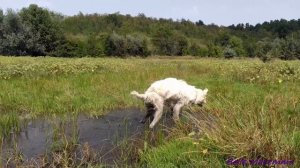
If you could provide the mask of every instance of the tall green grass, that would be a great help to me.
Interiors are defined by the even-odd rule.
[[[116,108],[142,107],[142,102],[136,100],[129,96],[130,91],[135,90],[143,92],[153,81],[167,77],[174,77],[184,79],[189,83],[200,88],[208,88],[208,102],[204,109],[184,110],[190,112],[202,112],[211,114],[217,118],[213,128],[204,124],[205,122],[196,118],[184,127],[177,127],[172,130],[172,136],[166,138],[162,145],[145,150],[140,153],[142,166],[154,167],[164,165],[171,167],[226,166],[225,162],[228,157],[255,159],[261,158],[272,159],[294,159],[299,166],[300,136],[300,61],[275,61],[267,63],[263,63],[258,60],[188,59],[183,58],[177,59],[164,59],[150,58],[146,59],[88,58],[73,59],[57,58],[0,57],[0,116],[1,136],[18,127],[19,120],[25,118],[33,118],[41,116],[74,115],[80,112],[84,112],[93,115],[102,115]],[[190,125],[195,125],[202,130],[200,138],[188,137]]]

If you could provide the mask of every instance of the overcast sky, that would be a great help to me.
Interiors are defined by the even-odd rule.
[[[134,16],[140,13],[143,13],[147,16],[161,18],[171,18],[175,20],[183,18],[193,21],[201,20],[206,24],[215,23],[215,24],[227,26],[232,24],[243,23],[247,23],[254,24],[281,18],[287,19],[287,20],[300,18],[300,0],[67,0],[0,0],[0,6],[4,11],[8,8],[16,9],[20,9],[34,3],[60,13],[67,15],[71,15],[78,14],[80,11],[84,13],[101,13],[99,14],[120,12],[122,14],[130,14]]]

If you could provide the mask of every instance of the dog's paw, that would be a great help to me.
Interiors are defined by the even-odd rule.
[[[179,122],[180,120],[179,116],[173,115],[173,118],[174,122]]]
[[[153,129],[155,125],[154,124],[150,124],[149,128],[152,129]]]

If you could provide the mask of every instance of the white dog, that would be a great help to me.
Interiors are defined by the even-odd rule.
[[[195,86],[188,85],[185,81],[174,78],[165,78],[167,79],[160,80],[153,83],[147,90],[144,94],[140,94],[136,91],[132,91],[131,94],[140,99],[144,100],[145,104],[148,109],[147,114],[141,122],[145,122],[148,117],[154,115],[153,119],[150,125],[152,129],[162,116],[164,104],[167,104],[171,106],[173,110],[173,118],[175,121],[179,120],[179,114],[183,106],[190,104],[196,104],[201,106],[206,103],[206,97],[208,89],[201,90],[194,87]]]

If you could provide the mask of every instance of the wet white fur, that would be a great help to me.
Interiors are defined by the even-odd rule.
[[[152,129],[162,116],[164,105],[167,101],[169,105],[173,106],[173,118],[176,122],[179,118],[179,114],[183,106],[190,104],[202,104],[206,103],[206,97],[208,89],[202,90],[188,84],[185,81],[174,78],[165,78],[167,79],[160,80],[153,83],[151,85],[144,94],[140,94],[136,91],[132,91],[131,94],[138,98],[143,100],[147,103],[151,103],[155,106],[156,110],[155,115],[154,113],[154,118],[150,125]]]

